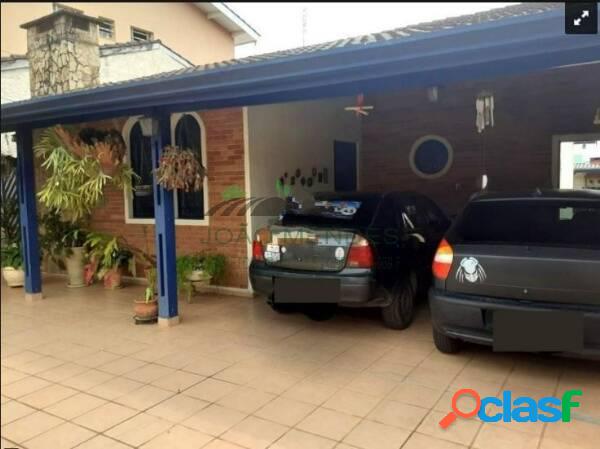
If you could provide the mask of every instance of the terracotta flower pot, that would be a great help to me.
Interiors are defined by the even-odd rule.
[[[105,273],[103,280],[105,288],[110,289],[117,289],[122,287],[122,268],[118,267],[110,270]]]
[[[134,300],[134,309],[135,317],[146,320],[158,317],[158,301],[155,299],[147,302],[144,300]]]
[[[22,287],[24,284],[25,272],[21,269],[16,269],[12,267],[2,267],[2,273],[6,283],[10,287]]]

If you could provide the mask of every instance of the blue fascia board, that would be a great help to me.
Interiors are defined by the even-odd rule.
[[[386,78],[396,77],[402,87],[402,76],[411,77],[416,73],[434,70],[445,72],[457,64],[466,67],[475,64],[526,56],[544,53],[551,55],[570,50],[582,58],[569,63],[600,61],[600,36],[567,36],[563,34],[563,9],[542,14],[501,20],[484,24],[409,37],[396,41],[389,41],[363,46],[353,46],[279,59],[188,73],[166,78],[156,78],[120,85],[112,85],[85,91],[68,93],[57,97],[46,97],[2,106],[2,131],[9,130],[23,122],[36,126],[68,122],[93,113],[97,119],[128,115],[150,108],[167,106],[171,111],[225,107],[232,104],[241,105],[236,99],[252,98],[256,104],[273,102],[273,97],[283,101],[292,101],[298,93],[304,90],[319,91],[318,86],[327,87],[327,91],[337,84],[354,84],[368,90],[377,77]],[[539,68],[543,69],[565,64],[557,59],[555,63],[545,61]],[[499,66],[498,75],[511,71],[510,67]],[[323,91],[320,98],[332,96]]]

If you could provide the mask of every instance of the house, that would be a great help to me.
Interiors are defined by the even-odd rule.
[[[129,146],[129,159],[153,187],[154,196],[140,201],[128,192],[110,191],[106,205],[93,214],[95,228],[124,234],[133,241],[157,246],[161,263],[159,315],[164,325],[178,321],[174,261],[176,253],[215,249],[228,255],[229,265],[224,285],[232,290],[248,290],[247,270],[252,232],[277,216],[278,206],[268,207],[283,185],[296,197],[305,198],[316,190],[416,190],[431,197],[452,216],[482,187],[497,191],[558,187],[561,174],[561,141],[598,140],[600,129],[594,118],[600,103],[596,80],[600,79],[600,36],[564,34],[564,4],[521,4],[513,6],[271,54],[211,64],[105,86],[92,86],[61,95],[40,96],[24,102],[2,105],[2,132],[17,130],[22,192],[22,221],[26,230],[35,228],[34,171],[31,149],[33,129],[60,123],[110,124],[119,128]],[[208,173],[202,194],[186,199],[161,189],[148,174],[165,144],[185,142],[196,150]],[[34,295],[42,289],[35,257],[30,257],[27,292]],[[235,207],[222,207],[231,189],[244,192],[246,201]],[[36,255],[35,232],[24,232],[28,250]],[[49,26],[29,27],[32,41]],[[142,131],[140,120],[156,123],[149,134]],[[150,144],[159,151],[148,160]]]
[[[32,2],[28,3],[12,2],[3,2],[0,7],[1,17],[1,57],[26,54],[27,46],[27,35],[20,25],[42,17],[63,8],[98,18],[99,45],[109,45],[159,40],[166,44],[175,52],[183,56],[194,64],[202,64],[234,58],[234,46],[255,43],[259,35],[253,28],[230,8],[221,2],[149,2],[145,3],[83,2]]]

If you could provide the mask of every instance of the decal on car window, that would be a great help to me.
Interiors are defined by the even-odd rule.
[[[477,259],[473,257],[464,257],[461,261],[457,270],[455,276],[458,281],[462,283],[466,280],[471,283],[484,282],[486,278],[486,275],[485,271]]]

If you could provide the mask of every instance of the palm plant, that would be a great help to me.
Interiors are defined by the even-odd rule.
[[[130,250],[126,248],[126,244],[124,240],[105,234],[97,232],[90,232],[85,242],[85,246],[91,259],[96,262],[95,273],[98,279],[103,279],[109,271],[128,266],[130,272],[134,272],[134,261],[133,254]]]

